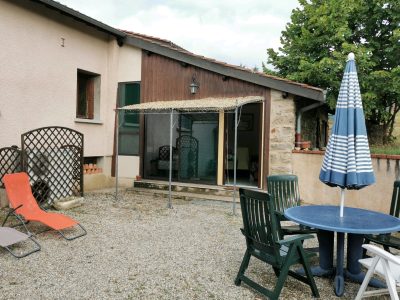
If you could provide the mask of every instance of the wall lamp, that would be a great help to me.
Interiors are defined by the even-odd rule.
[[[196,80],[195,76],[193,76],[192,79],[192,81],[189,86],[190,88],[190,93],[192,94],[196,94],[199,89],[199,85],[197,81]]]
[[[288,92],[284,91],[282,91],[282,98],[286,99],[288,96],[289,95]]]

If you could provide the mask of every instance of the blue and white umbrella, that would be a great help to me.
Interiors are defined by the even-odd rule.
[[[375,177],[373,172],[366,128],[364,115],[356,67],[354,53],[349,53],[347,62],[341,85],[337,102],[334,123],[325,154],[319,177],[321,181],[330,186],[337,186],[341,188],[341,199],[340,216],[343,217],[344,195],[344,189],[360,189],[374,183]]]

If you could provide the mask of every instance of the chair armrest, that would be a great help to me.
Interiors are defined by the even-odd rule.
[[[21,204],[15,208],[11,208],[9,212],[10,213],[16,212],[15,211],[23,206],[23,204]]]
[[[314,238],[314,236],[310,234],[300,234],[302,235],[291,236],[285,239],[281,240],[278,241],[278,244],[283,245],[285,245],[293,243],[296,241],[300,241],[300,242],[306,239]]]
[[[23,206],[23,204],[20,205],[15,208],[10,208],[10,209],[8,213],[1,226],[3,227],[11,214],[15,213],[15,211]]]
[[[278,220],[281,221],[285,221],[287,220],[286,217],[285,217],[283,212],[275,210],[275,214]]]
[[[363,244],[362,247],[366,249],[370,252],[385,259],[394,263],[395,264],[400,265],[400,257],[397,257],[387,251],[384,250],[380,248],[375,245],[367,244]]]

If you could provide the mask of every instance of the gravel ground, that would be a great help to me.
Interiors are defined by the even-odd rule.
[[[37,238],[42,247],[41,251],[21,259],[16,259],[7,253],[4,249],[0,249],[0,299],[7,299],[261,299],[265,299],[243,283],[239,288],[233,284],[245,250],[245,241],[239,230],[242,224],[240,213],[236,216],[231,215],[231,205],[227,203],[206,201],[193,201],[173,200],[174,209],[166,209],[166,199],[121,192],[119,201],[115,200],[112,193],[102,192],[87,193],[84,205],[65,212],[85,226],[88,232],[87,236],[70,242],[64,240],[54,232],[40,233]],[[281,299],[311,299],[311,292],[308,286],[289,277],[281,293]],[[274,286],[275,278],[272,268],[252,258],[248,272],[260,283],[268,287]],[[322,299],[337,299],[334,294],[331,279],[315,278]],[[346,282],[346,291],[343,299],[353,299],[360,285]],[[316,239],[307,242],[306,246],[316,246]],[[37,230],[37,225],[31,224],[30,228]],[[28,246],[24,244],[19,248],[23,249]],[[6,214],[3,209],[2,218]],[[316,265],[317,260],[311,262]]]

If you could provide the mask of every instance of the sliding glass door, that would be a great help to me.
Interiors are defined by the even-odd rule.
[[[216,184],[218,140],[218,113],[175,113],[173,122],[172,165],[172,171],[173,181],[213,184]],[[155,179],[168,180],[170,151],[169,142],[170,114],[150,114],[145,116],[144,178]]]

